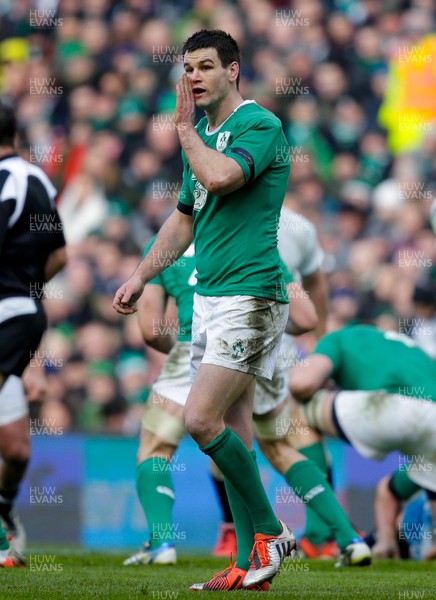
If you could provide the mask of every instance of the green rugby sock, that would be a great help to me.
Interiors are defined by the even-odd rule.
[[[332,532],[330,528],[323,519],[322,520],[310,506],[306,506],[306,520],[304,534],[303,534],[308,540],[314,544],[319,544],[331,538]],[[321,441],[297,450],[302,454],[315,463],[321,470],[325,477],[327,477],[328,465],[323,443]]]
[[[252,520],[255,533],[262,533],[266,535],[279,535],[282,529],[275,516],[262,484],[257,467],[249,451],[240,438],[226,426],[224,431],[214,440],[201,449],[204,453],[208,454],[217,465],[226,479],[237,491],[246,505]]]
[[[406,470],[397,469],[392,475],[390,480],[388,486],[390,490],[397,499],[403,501],[408,500],[411,496],[421,489],[417,484],[410,479],[408,475]]]
[[[175,495],[170,469],[169,462],[165,459],[161,457],[152,457],[142,462],[137,466],[136,475],[136,484],[138,496],[146,518],[150,534],[150,542],[152,550],[157,548],[165,541],[172,542],[173,530],[172,511]]]
[[[296,463],[286,472],[285,476],[286,480],[293,489],[296,494],[308,504],[328,525],[333,532],[335,538],[338,545],[341,549],[348,545],[353,538],[359,537],[358,533],[353,529],[335,496],[333,491],[320,470],[312,461],[307,460],[303,460]]]
[[[248,571],[250,563],[249,558],[254,542],[254,537],[255,533],[252,520],[250,514],[246,505],[239,494],[231,483],[225,477],[224,482],[235,526],[237,541],[237,567]],[[255,450],[250,453],[257,467]]]

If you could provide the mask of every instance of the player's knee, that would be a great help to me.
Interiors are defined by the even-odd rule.
[[[290,465],[292,448],[288,446],[284,440],[258,440],[259,446],[265,457],[274,469],[283,474],[286,472]]]
[[[189,410],[184,412],[184,421],[185,427],[187,431],[191,436],[195,440],[202,440],[207,437],[210,430],[210,420],[200,415],[196,414]]]
[[[260,449],[263,454],[270,464],[275,468],[275,464],[278,454],[277,441],[269,440],[264,440],[256,438]]]
[[[155,438],[148,443],[144,445],[142,443],[138,450],[137,455],[137,464],[154,457],[160,457],[170,461],[175,451],[175,446],[172,445],[162,440]]]

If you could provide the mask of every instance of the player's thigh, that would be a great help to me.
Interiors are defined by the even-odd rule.
[[[201,363],[189,394],[185,408],[185,416],[195,414],[198,420],[209,419],[213,421],[222,419],[231,406],[237,402],[241,402],[241,398],[251,406],[254,391],[253,384],[255,375],[212,364]]]
[[[167,401],[179,406],[183,407],[186,403],[191,386],[190,377],[190,342],[177,342],[172,348],[164,365],[157,379],[152,386],[152,395],[149,402],[157,404],[163,404]],[[167,412],[171,412],[171,405],[169,405]]]
[[[30,453],[30,442],[29,421],[27,417],[22,417],[5,425],[0,425],[0,455],[4,461],[17,462],[25,462],[29,459]]]
[[[144,410],[140,446],[138,453],[138,460],[142,461],[151,456],[167,456],[171,457],[186,432],[183,421],[183,407],[186,402],[190,389],[190,342],[177,342],[172,349],[157,379],[153,385],[151,393]]]
[[[263,415],[253,415],[253,431],[259,446],[261,450],[270,463],[280,472],[284,473],[295,463],[305,458],[297,452],[293,445],[292,436],[287,434],[292,427],[292,407],[288,397],[281,404]]]
[[[138,463],[153,456],[161,456],[170,460],[184,435],[185,435],[185,429],[183,419],[183,407],[156,393],[152,392],[151,396],[146,405],[144,410],[140,440],[140,446],[138,452]]]
[[[318,442],[321,438],[320,434],[313,429],[309,427],[302,415],[298,403],[288,394],[287,381],[288,365],[278,361],[271,381],[258,379],[254,399],[253,429],[256,437],[268,440],[276,440],[286,436],[291,446],[297,449]],[[279,359],[282,352],[282,348],[279,353]]]

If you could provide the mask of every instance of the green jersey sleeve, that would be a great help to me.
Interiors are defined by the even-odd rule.
[[[190,208],[181,211],[191,214],[195,199],[193,195],[189,186],[189,180],[188,163],[184,152],[182,149],[183,171],[183,176],[182,185],[179,194],[178,199],[178,203]]]
[[[277,119],[268,117],[259,121],[258,119],[249,127],[236,136],[231,145],[226,148],[225,155],[235,160],[242,169],[245,177],[245,182],[248,183],[257,178],[272,162],[276,160],[279,153],[283,154],[283,144],[281,122]]]
[[[165,287],[160,272],[156,277],[149,281],[147,285],[152,284],[156,285],[160,285],[161,287]],[[147,255],[153,244],[157,236],[155,234],[143,250],[142,257],[143,258]]]
[[[326,335],[320,339],[315,348],[313,352],[315,354],[322,354],[328,357],[332,362],[334,366],[334,372],[339,368],[341,358],[340,337],[336,333],[338,332],[333,332]]]

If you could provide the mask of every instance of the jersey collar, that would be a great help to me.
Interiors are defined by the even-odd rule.
[[[208,123],[205,129],[205,134],[209,136],[215,135],[221,128],[232,115],[239,109],[243,106],[248,104],[255,103],[257,102],[254,100],[244,100],[241,104],[237,106],[231,114],[222,122],[220,126],[219,126],[211,132],[209,130],[209,125]]]

